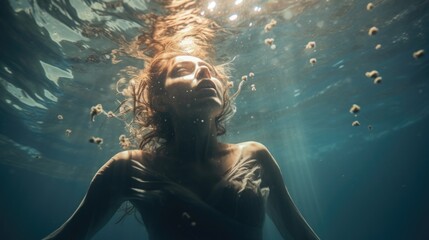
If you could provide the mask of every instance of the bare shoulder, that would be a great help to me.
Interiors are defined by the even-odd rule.
[[[271,173],[274,172],[280,172],[279,165],[271,154],[266,146],[261,143],[254,141],[249,141],[247,142],[239,143],[238,145],[242,147],[243,151],[243,158],[254,159],[256,159],[264,170]]]
[[[238,145],[245,148],[249,150],[257,150],[266,149],[266,146],[261,143],[254,141],[245,141],[247,142],[243,142],[236,144]]]
[[[107,168],[111,167],[120,168],[124,167],[129,166],[131,165],[132,161],[136,161],[142,164],[145,164],[148,160],[150,158],[150,154],[144,151],[140,150],[126,150],[128,151],[123,151],[118,153],[111,157],[111,159],[101,168]]]
[[[143,151],[139,150],[130,150],[128,151],[123,151],[116,154],[110,158],[110,160],[105,163],[97,172],[93,179],[100,178],[111,179],[117,181],[121,181],[118,179],[121,179],[128,174],[130,174],[133,168],[133,162],[136,161],[144,165],[149,154]]]
[[[246,141],[248,142],[243,142],[238,144],[242,149],[243,153],[243,157],[255,158],[259,160],[260,161],[264,161],[268,160],[273,159],[273,158],[269,151],[267,147],[261,143],[254,141]]]

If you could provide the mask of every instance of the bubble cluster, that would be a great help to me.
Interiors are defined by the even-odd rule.
[[[95,116],[96,116],[104,112],[103,108],[101,104],[97,104],[96,106],[92,106],[90,112],[90,117],[92,122],[96,121],[95,120]]]
[[[90,138],[89,141],[90,143],[94,143],[98,145],[101,145],[103,143],[103,139],[98,137],[94,137],[94,136]]]
[[[251,91],[256,91],[256,87],[255,84],[251,84],[250,87],[251,87]]]
[[[379,72],[377,70],[373,70],[369,72],[364,73],[366,74],[364,75],[369,78],[377,78],[379,76]]]
[[[272,38],[266,38],[264,41],[265,44],[269,46],[270,46],[274,43],[274,39]]]
[[[373,79],[373,83],[376,84],[380,84],[382,82],[382,78],[377,70],[373,70],[369,72],[366,72],[365,75],[366,77],[371,78]]]
[[[350,113],[355,115],[356,118],[358,116],[356,115],[360,112],[360,108],[361,109],[359,105],[355,104],[353,104],[349,111]],[[352,122],[352,126],[360,126],[360,122],[356,120]]]
[[[65,135],[68,136],[70,136],[72,132],[72,130],[70,129],[66,129],[65,131]]]
[[[129,149],[131,145],[131,143],[130,139],[126,137],[126,136],[122,134],[122,135],[119,136],[119,144],[121,147],[121,148],[125,150],[125,149]]]
[[[314,41],[309,41],[306,46],[305,49],[312,49],[316,47],[316,42]]]
[[[413,54],[413,58],[417,59],[423,57],[424,55],[424,50],[422,49],[419,50],[414,52]]]
[[[264,41],[265,44],[271,47],[272,50],[273,48],[273,51],[276,47],[276,45],[274,43],[274,39],[272,38],[266,38]]]
[[[371,36],[372,36],[378,33],[379,29],[376,27],[375,26],[371,27],[368,31],[368,35]]]
[[[374,80],[374,84],[380,84],[382,81],[382,77],[380,76],[376,77]]]
[[[350,113],[355,114],[359,113],[361,108],[360,107],[359,105],[355,104],[353,104],[349,111]]]
[[[273,19],[271,19],[270,23],[266,24],[264,28],[264,31],[267,32],[271,31],[273,27],[275,27],[277,23],[277,21]]]

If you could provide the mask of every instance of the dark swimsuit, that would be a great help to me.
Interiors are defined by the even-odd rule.
[[[121,195],[121,199],[130,201],[140,212],[147,229],[150,239],[228,239],[228,234],[221,229],[206,231],[198,225],[198,221],[193,221],[192,215],[187,209],[192,199],[199,198],[184,187],[174,182],[167,177],[155,171],[135,160],[121,160],[120,163],[107,163],[97,174],[93,181],[111,174],[117,175],[113,179],[120,180],[116,177],[122,176],[119,187],[116,183],[108,184]],[[259,230],[257,234],[240,239],[261,239],[265,212],[265,204],[269,191],[267,187],[261,187],[261,170],[256,160],[248,159],[240,159],[232,168],[228,170],[219,182],[215,185],[208,198],[203,201],[222,214],[242,224]],[[177,195],[188,195],[187,201],[182,201]],[[109,172],[109,168],[116,169]],[[128,176],[127,181],[123,176]],[[216,226],[204,226],[208,228]],[[224,221],[220,217],[219,221]]]

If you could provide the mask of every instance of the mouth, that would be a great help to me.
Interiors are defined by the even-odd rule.
[[[204,79],[200,80],[195,89],[198,97],[215,97],[219,96],[217,88],[215,84],[212,80],[208,79]]]
[[[212,80],[208,79],[204,79],[200,80],[200,81],[196,87],[196,90],[207,89],[212,89],[216,90],[216,86]]]

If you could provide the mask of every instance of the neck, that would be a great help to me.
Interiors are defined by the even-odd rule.
[[[173,121],[173,125],[175,134],[174,139],[169,148],[172,153],[188,163],[202,163],[206,162],[212,158],[219,148],[219,143],[217,139],[217,134],[216,125],[214,117],[200,117],[181,118],[176,116]]]

